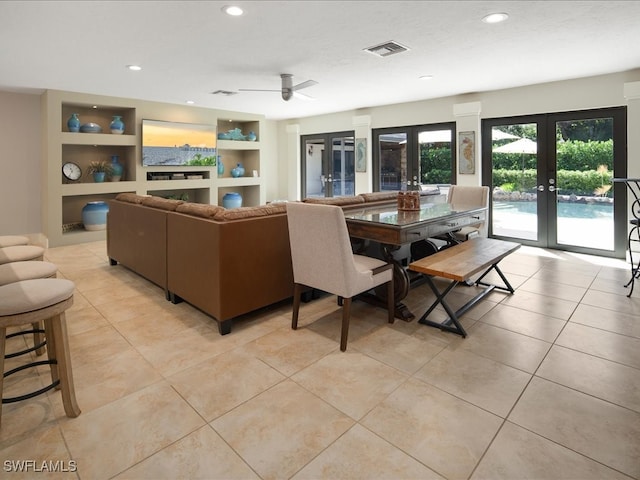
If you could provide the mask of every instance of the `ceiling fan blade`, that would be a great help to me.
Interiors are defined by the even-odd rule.
[[[304,82],[303,82],[292,87],[291,87],[294,91],[313,86],[319,83],[313,80],[309,80]]]
[[[305,94],[295,91],[293,91],[293,96],[302,100],[307,100],[307,101],[311,100],[315,100],[315,98]]]
[[[240,88],[239,91],[245,91],[250,92],[248,91],[261,92],[279,92],[282,90],[278,89],[244,89]]]

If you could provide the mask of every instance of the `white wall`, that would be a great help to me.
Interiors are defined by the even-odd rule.
[[[624,84],[640,81],[640,68],[633,71],[489,92],[469,94],[416,102],[348,111],[335,114],[281,121],[278,126],[279,133],[278,137],[279,159],[282,166],[291,165],[292,161],[286,154],[295,150],[300,135],[347,130],[354,129],[354,118],[369,117],[371,129],[387,127],[442,123],[456,121],[458,131],[476,131],[476,175],[458,175],[458,184],[480,184],[481,159],[480,130],[481,119],[620,106],[628,106],[629,137],[636,135],[640,126],[633,118],[638,118],[638,101],[629,100],[624,97]],[[300,184],[300,178],[283,178],[288,173],[281,173],[279,197],[298,200],[300,191],[292,187]],[[632,162],[640,163],[640,146],[630,143],[628,154],[630,171],[634,170]],[[356,192],[362,192],[362,177],[356,176]],[[283,134],[287,129],[291,130],[294,125],[299,137]],[[478,113],[474,115],[465,106],[478,106]],[[372,152],[368,152],[370,162]]]
[[[41,229],[41,117],[40,96],[35,94],[4,92],[0,90],[0,235],[13,234],[22,234],[30,237],[38,244]]]

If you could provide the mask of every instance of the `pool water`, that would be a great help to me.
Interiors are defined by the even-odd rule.
[[[613,204],[557,203],[557,244],[570,245],[613,251],[614,247],[614,237]],[[494,201],[493,206],[493,234],[496,235],[537,241],[537,202],[506,202]]]

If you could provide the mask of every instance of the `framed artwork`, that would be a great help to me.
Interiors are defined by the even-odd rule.
[[[475,131],[469,131],[467,132],[459,132],[458,140],[459,150],[458,160],[459,164],[459,174],[475,174]]]
[[[366,162],[367,164],[366,154],[367,138],[356,138],[355,143],[355,172],[366,172]]]

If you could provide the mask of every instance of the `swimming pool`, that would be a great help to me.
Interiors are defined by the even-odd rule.
[[[613,251],[614,246],[614,236],[613,203],[595,203],[591,204],[564,202],[557,204],[557,235],[556,244],[572,245]],[[538,241],[538,225],[537,206],[536,202],[512,202],[494,201],[492,212],[492,230],[494,235],[525,239]]]

